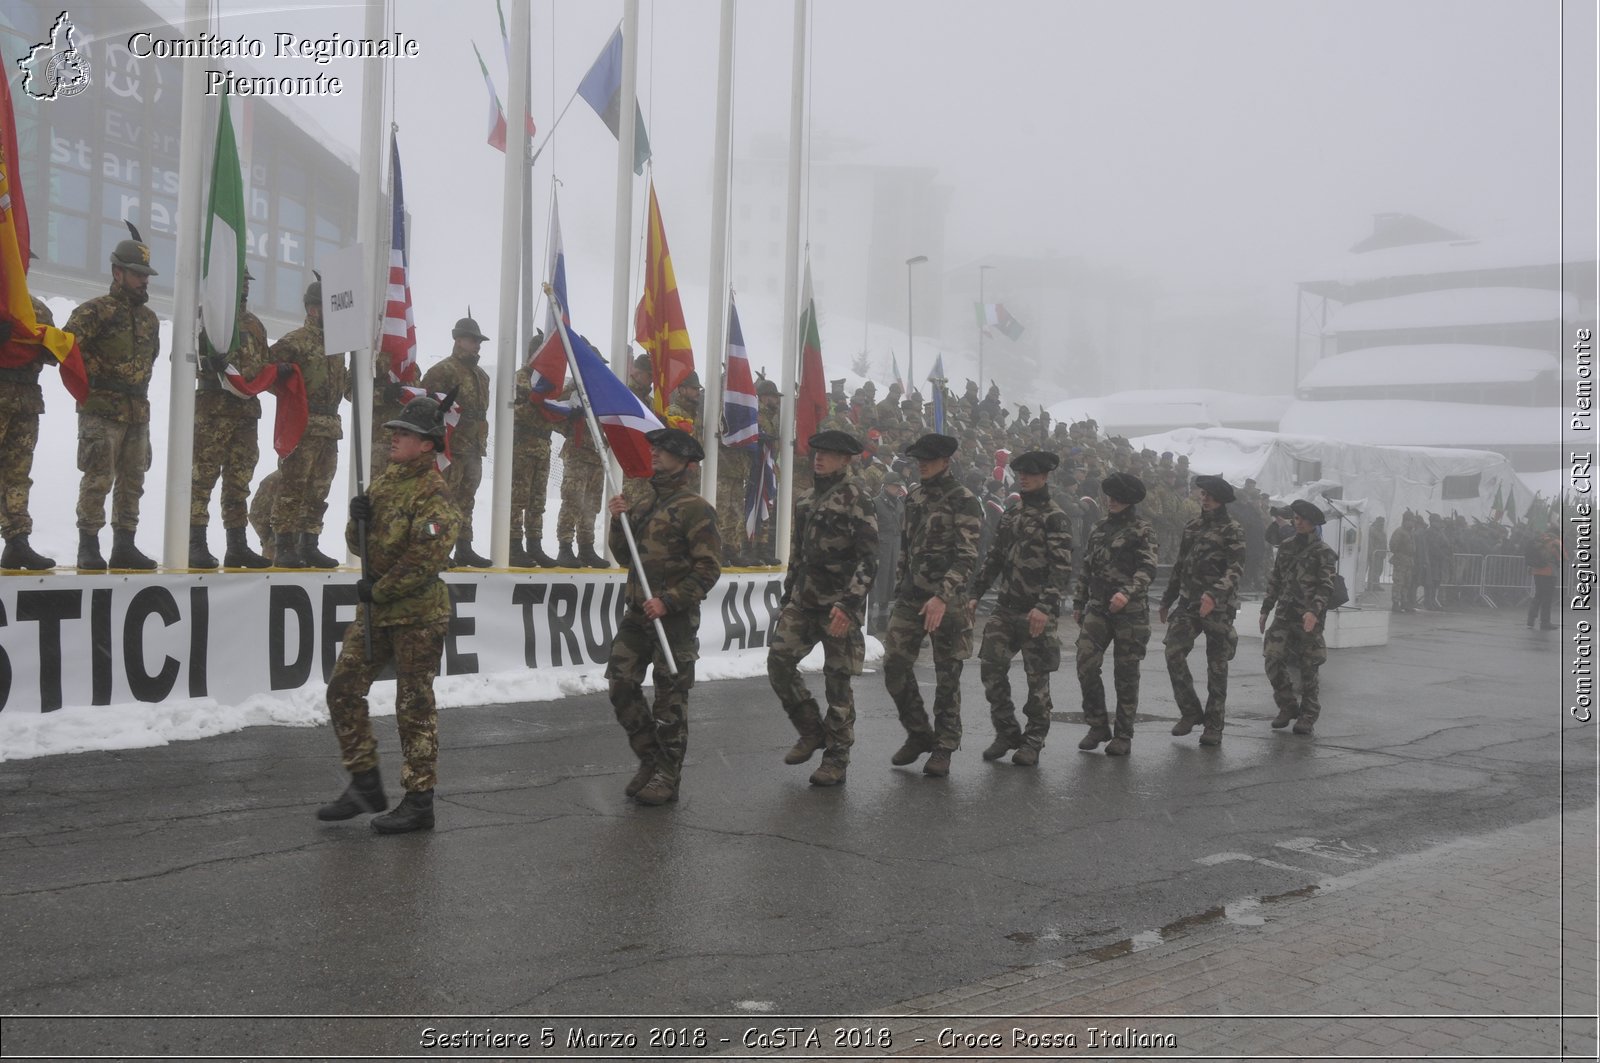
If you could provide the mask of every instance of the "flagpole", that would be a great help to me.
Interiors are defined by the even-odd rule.
[[[706,427],[703,434],[706,456],[702,464],[702,494],[716,506],[738,504],[731,500],[718,497],[718,469],[720,450],[717,428],[720,424],[724,397],[727,336],[727,246],[732,106],[732,72],[734,37],[734,0],[722,0],[717,91],[716,135],[713,171],[712,225],[707,328],[707,363],[702,420]]]
[[[781,381],[782,385],[779,452],[781,467],[773,547],[779,563],[784,566],[789,560],[796,460],[795,437],[795,416],[798,385],[800,348],[798,299],[800,239],[801,149],[804,116],[807,0],[795,0],[791,95],[785,287]]]
[[[601,456],[604,481],[604,497],[608,499],[613,496],[612,456],[589,399],[583,377],[578,368],[565,321],[565,312],[551,284],[545,283],[544,290],[555,309],[555,321],[567,359],[568,369],[576,388],[594,444]],[[629,518],[625,512],[619,516],[631,557],[632,567],[647,601],[654,597],[647,575],[644,570]],[[654,618],[653,624],[671,675],[676,676],[678,672],[673,651],[660,618]]]
[[[632,221],[631,205],[636,139],[635,110],[636,106],[639,0],[624,0],[623,49],[618,126],[617,130],[618,148],[616,176],[612,334],[610,356],[611,369],[624,383],[628,381],[631,225]],[[663,402],[670,401],[670,396],[663,396]]]
[[[353,416],[351,446],[354,454],[371,451],[370,424],[363,433],[361,413],[371,417],[373,396],[373,349],[381,338],[382,320],[387,302],[391,236],[379,252],[379,233],[385,220],[392,217],[392,209],[384,211],[381,180],[386,149],[383,142],[385,133],[383,84],[387,60],[374,57],[362,62],[362,100],[357,213],[357,242],[366,249],[372,319],[366,334],[372,338],[366,346],[351,352],[350,379]],[[386,14],[383,0],[366,0],[364,30],[368,40],[383,40],[386,34]],[[360,474],[363,464],[358,457],[351,462],[349,496],[363,491]]]
[[[196,386],[201,241],[203,237],[202,202],[205,195],[204,162],[208,138],[205,129],[204,62],[191,58],[183,63],[179,153],[179,193],[177,259],[175,270],[171,361],[169,383],[168,436],[162,555],[166,569],[188,568]],[[198,30],[207,26],[208,0],[186,0],[184,24]]]

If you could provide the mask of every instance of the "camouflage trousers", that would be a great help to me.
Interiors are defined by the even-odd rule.
[[[863,670],[865,646],[861,628],[852,624],[844,636],[836,638],[827,634],[831,610],[805,610],[792,603],[784,606],[774,629],[767,660],[768,678],[790,720],[801,735],[822,731],[829,756],[846,764],[854,739],[855,710],[851,680]],[[824,651],[824,687],[828,710],[824,716],[799,671],[800,663],[820,641]]]
[[[1151,634],[1147,604],[1140,602],[1114,614],[1097,609],[1084,612],[1076,645],[1076,666],[1082,694],[1083,714],[1090,727],[1108,729],[1108,718],[1104,686],[1101,673],[1105,650],[1114,644],[1113,671],[1116,702],[1114,736],[1132,739],[1138,702],[1140,667]]]
[[[1303,628],[1303,612],[1288,613],[1279,608],[1265,633],[1263,643],[1264,669],[1273,689],[1274,701],[1278,709],[1306,723],[1314,723],[1320,714],[1318,670],[1327,658],[1323,621],[1319,620],[1312,632],[1306,633]]]
[[[1409,560],[1395,560],[1393,564],[1392,611],[1414,611],[1417,586],[1415,564]]]
[[[105,501],[108,493],[112,495],[111,524],[114,530],[133,531],[137,528],[145,474],[152,460],[148,425],[114,421],[80,412],[77,463],[82,476],[77,505],[77,526],[80,531],[97,532],[106,524]]]
[[[279,487],[282,479],[279,469],[275,469],[262,480],[250,502],[248,510],[248,520],[263,545],[264,550],[270,551],[274,544],[274,534],[272,526],[272,519]],[[265,556],[271,556],[270,552]]]
[[[884,675],[886,688],[897,708],[900,722],[910,736],[930,739],[937,748],[953,751],[959,748],[962,731],[960,712],[960,679],[966,657],[971,655],[972,625],[967,616],[964,602],[951,602],[940,625],[931,636],[936,685],[932,726],[913,670],[924,640],[929,638],[919,606],[897,601],[892,611],[885,637]]]
[[[1232,609],[1215,608],[1208,617],[1201,618],[1195,609],[1186,607],[1180,612],[1171,614],[1164,642],[1164,653],[1176,703],[1182,717],[1186,719],[1203,718],[1205,731],[1220,731],[1224,727],[1229,664],[1236,652],[1238,640]],[[1205,639],[1207,663],[1207,698],[1203,709],[1198,698],[1187,657],[1202,634]]]
[[[687,696],[694,683],[694,664],[698,657],[699,610],[670,614],[662,620],[679,674],[670,676],[654,626],[638,608],[630,607],[623,617],[610,652],[606,675],[616,718],[627,735],[632,749],[642,762],[649,761],[675,785],[680,779],[687,746]],[[646,669],[653,665],[654,705],[647,703],[642,689]]]
[[[443,475],[453,502],[463,516],[458,539],[471,542],[473,536],[473,516],[476,495],[482,480],[483,470],[483,457],[464,448],[454,453],[449,466],[444,470]]]
[[[195,425],[191,487],[191,526],[208,526],[211,493],[220,475],[222,481],[221,498],[222,525],[228,529],[245,527],[248,517],[247,501],[259,454],[257,419],[218,415],[198,417]]]
[[[273,531],[279,534],[292,533],[320,534],[323,529],[323,517],[328,507],[328,497],[337,468],[340,441],[334,437],[304,436],[294,451],[279,463],[280,478],[272,515]]]
[[[723,548],[723,559],[725,564],[734,564],[748,553],[748,545],[745,527],[745,480],[722,476],[719,471],[715,508],[718,515],[718,528]],[[721,459],[728,459],[725,452]]]
[[[513,446],[510,527],[510,535],[513,542],[520,541],[525,533],[537,544],[542,541],[550,465],[551,443],[548,436],[530,433],[517,435]]]
[[[1051,674],[1060,667],[1060,647],[1056,618],[1050,618],[1040,635],[1030,637],[1027,613],[997,610],[985,625],[980,650],[980,672],[996,736],[1042,749],[1051,724],[1052,701],[1050,685]],[[1025,731],[1019,729],[1009,679],[1011,660],[1020,652],[1029,690],[1023,709],[1026,725]]]
[[[16,383],[0,383],[0,531],[7,539],[32,533],[32,522],[29,505],[32,482],[31,469],[38,440],[40,413],[43,403],[40,388],[36,385]]]
[[[560,487],[561,506],[558,514],[557,529],[558,544],[572,543],[575,535],[578,546],[592,548],[595,541],[595,523],[601,509],[604,475],[603,467],[598,457],[591,452],[579,451],[564,459],[563,477]],[[580,453],[584,454],[583,459],[576,456]]]
[[[372,661],[365,659],[364,644],[365,607],[344,631],[343,642],[327,690],[328,707],[346,770],[353,774],[378,767],[377,749],[369,718],[367,693],[383,668],[392,660],[396,670],[396,718],[404,762],[401,782],[407,791],[431,790],[435,785],[437,757],[437,712],[432,685],[439,668],[448,622],[374,627],[372,635]]]

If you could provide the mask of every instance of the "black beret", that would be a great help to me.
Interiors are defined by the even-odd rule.
[[[959,448],[959,441],[954,437],[930,432],[921,437],[905,449],[905,455],[920,460],[934,460],[948,458]]]
[[[1010,467],[1017,472],[1032,475],[1046,474],[1059,467],[1060,459],[1056,454],[1044,451],[1029,451],[1010,460]]]
[[[662,428],[647,433],[646,438],[650,445],[690,461],[702,461],[705,456],[703,448],[690,434],[680,429],[672,428]]]
[[[1313,525],[1323,525],[1326,520],[1326,516],[1321,509],[1311,502],[1302,499],[1293,501],[1289,507],[1294,516],[1298,517]]]
[[[1101,490],[1106,497],[1124,504],[1131,505],[1136,504],[1146,497],[1146,489],[1144,483],[1137,477],[1125,472],[1114,472],[1101,481]]]
[[[859,440],[841,430],[827,430],[812,435],[807,442],[810,450],[840,453],[854,456],[860,454],[865,448]]]
[[[1234,501],[1236,497],[1235,489],[1222,477],[1214,475],[1203,475],[1194,477],[1193,484],[1195,488],[1205,491],[1208,495],[1219,503],[1226,504]]]

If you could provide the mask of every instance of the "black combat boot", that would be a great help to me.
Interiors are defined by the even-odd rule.
[[[533,567],[533,562],[524,545],[521,535],[514,533],[511,537],[508,559],[510,568],[525,569]]]
[[[558,563],[556,559],[546,554],[542,549],[542,541],[530,532],[527,542],[527,553],[531,563],[542,568],[550,568],[557,567]]]
[[[321,569],[330,569],[339,567],[339,562],[333,558],[320,552],[317,533],[306,532],[302,534],[300,542],[300,556],[306,566]]]
[[[593,543],[583,547],[576,557],[582,565],[592,568],[602,569],[614,567],[594,550]]]
[[[365,813],[381,812],[389,807],[383,788],[379,770],[375,768],[367,771],[354,773],[347,788],[336,800],[319,808],[316,814],[318,819],[324,821],[343,821]]]
[[[302,569],[308,567],[299,550],[299,537],[293,533],[278,533],[275,537],[273,567],[291,569]]]
[[[134,543],[134,531],[114,528],[112,550],[109,559],[109,568],[146,571],[153,570],[158,566],[156,562],[139,551]]]
[[[462,538],[457,541],[452,568],[485,568],[490,567],[492,563],[489,559],[477,554],[472,548],[470,539]]]
[[[207,525],[191,525],[188,564],[189,569],[214,569],[218,567],[218,560],[208,551],[207,538]]]
[[[375,818],[371,821],[373,829],[381,834],[394,834],[433,829],[435,822],[433,808],[433,789],[421,791],[407,791],[401,802],[393,812]]]
[[[269,567],[271,563],[268,559],[254,552],[248,545],[245,527],[226,529],[226,549],[222,564],[226,568],[240,568],[257,569]]]
[[[569,568],[576,568],[583,567],[578,558],[574,553],[572,543],[563,541],[560,546],[556,560],[556,567]]]
[[[79,530],[79,543],[76,567],[81,570],[90,571],[106,571],[107,565],[100,551],[97,532]]]
[[[55,567],[55,560],[40,555],[30,547],[28,534],[20,534],[7,539],[4,551],[0,553],[0,569],[19,571],[45,571]]]

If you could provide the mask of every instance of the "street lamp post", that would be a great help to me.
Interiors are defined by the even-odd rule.
[[[984,349],[983,344],[986,327],[987,306],[985,299],[984,274],[995,267],[988,265],[980,265],[980,292],[979,309],[981,314],[985,315],[985,320],[979,323],[977,361],[978,381],[980,392],[984,387]]]
[[[925,255],[919,255],[906,259],[908,281],[908,385],[915,390],[914,359],[914,328],[912,282],[912,267],[918,264],[927,262],[929,258]]]

